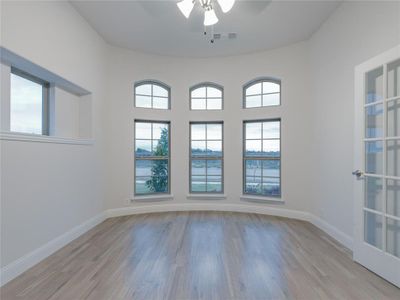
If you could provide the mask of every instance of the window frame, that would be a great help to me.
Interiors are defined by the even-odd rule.
[[[224,194],[224,121],[190,121],[189,124],[189,194]],[[221,157],[213,156],[212,157],[206,156],[192,157],[192,124],[221,124],[221,143],[222,145],[221,150],[222,154]],[[199,191],[192,191],[192,160],[221,160],[221,191],[217,192]],[[206,185],[207,183],[207,166],[206,168]],[[207,140],[207,128],[206,130],[206,142]]]
[[[171,87],[168,85],[160,81],[150,79],[152,80],[146,80],[136,81],[134,84],[134,108],[147,109],[152,109],[164,111],[167,110],[171,110]],[[168,94],[168,97],[166,97],[168,100],[168,108],[165,109],[161,108],[154,108],[153,105],[153,96],[154,98],[153,91],[153,85],[156,85],[163,88],[167,90]],[[136,103],[136,96],[137,96],[136,92],[136,88],[142,85],[147,85],[145,84],[150,84],[151,86],[151,95],[145,95],[139,94],[137,95],[147,96],[151,98],[151,107],[138,107]]]
[[[134,156],[134,185],[133,183],[134,191],[134,196],[136,197],[158,195],[171,195],[171,122],[169,121],[152,120],[144,119],[135,119],[134,122],[134,152],[133,150]],[[136,158],[136,123],[147,123],[154,124],[152,123],[162,124],[166,124],[168,127],[168,156],[164,157],[156,157],[152,156],[146,157],[142,157]],[[137,193],[136,188],[136,170],[137,160],[151,160],[149,161],[158,160],[168,160],[168,190],[165,192],[140,193]],[[151,141],[153,137],[153,131],[152,134]]]
[[[282,130],[282,118],[268,118],[266,119],[243,120],[242,128],[243,132],[242,149],[242,191],[243,195],[247,195],[260,197],[265,198],[282,199],[282,134],[281,136]],[[279,157],[257,156],[246,156],[246,124],[252,123],[275,122],[279,121],[280,124],[279,129],[279,145],[280,153]],[[280,191],[279,195],[267,195],[263,194],[246,192],[246,160],[259,160],[263,161],[274,160],[279,160],[279,183]],[[263,127],[261,130],[261,141],[263,141]],[[261,174],[261,181],[263,177]],[[272,178],[277,178],[275,177],[269,177]]]
[[[224,87],[221,85],[211,82],[204,82],[197,84],[189,88],[189,109],[192,111],[219,111],[224,110]],[[207,88],[206,91],[206,98],[205,96],[206,104],[205,109],[193,109],[192,106],[192,92],[195,90],[204,87],[206,88],[209,87],[215,88],[221,91],[221,109],[207,109],[208,98],[207,95]],[[210,97],[210,99],[220,99],[218,98]],[[193,99],[197,99],[199,98],[195,98]]]
[[[242,108],[245,109],[255,109],[271,107],[278,107],[282,105],[282,82],[280,79],[272,77],[260,77],[252,80],[244,84],[242,90]],[[277,94],[275,93],[271,93],[263,94],[263,85],[261,85],[261,94],[255,94],[251,96],[255,96],[260,95],[261,97],[261,106],[251,107],[247,107],[246,104],[246,90],[250,87],[254,85],[259,83],[263,83],[264,82],[269,82],[278,84],[280,88],[279,89],[279,104],[277,105],[273,105],[263,106],[263,101],[262,96],[264,95]]]
[[[41,125],[42,129],[40,135],[49,136],[50,131],[49,128],[50,120],[49,109],[50,87],[50,83],[42,79],[12,66],[11,65],[10,73],[25,79],[40,85],[42,86],[42,114],[41,118],[42,120]],[[38,134],[25,132],[15,131],[11,131],[11,108],[10,111],[10,132],[37,135]],[[10,94],[10,109],[12,100]],[[10,84],[10,90],[12,88]]]

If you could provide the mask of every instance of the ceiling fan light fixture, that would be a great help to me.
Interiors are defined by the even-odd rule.
[[[219,6],[220,4],[221,10],[224,12],[222,13],[226,13],[229,12],[232,8],[235,2],[235,0],[218,0]]]
[[[182,1],[177,3],[178,8],[179,8],[183,15],[187,18],[189,18],[190,15],[192,10],[193,10],[194,5],[194,1],[192,0],[184,0]]]
[[[218,21],[218,19],[215,13],[214,9],[208,9],[210,10],[206,10],[204,16],[204,26],[210,26],[216,24]]]

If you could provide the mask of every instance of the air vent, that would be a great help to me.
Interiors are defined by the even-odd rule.
[[[217,40],[220,39],[221,39],[221,34],[220,33],[216,33],[213,35],[213,39]]]
[[[213,38],[214,40],[231,39],[236,39],[237,37],[237,33],[232,32],[230,33],[215,33],[213,34]]]
[[[228,39],[236,39],[237,37],[237,33],[228,33]]]

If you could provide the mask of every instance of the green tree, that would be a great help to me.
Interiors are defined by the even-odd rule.
[[[164,159],[153,160],[153,164],[151,170],[152,175],[151,179],[146,181],[146,186],[153,192],[164,192],[168,191],[168,159]],[[168,157],[168,145],[169,141],[168,136],[168,128],[162,128],[161,135],[156,148],[153,155],[159,157]]]

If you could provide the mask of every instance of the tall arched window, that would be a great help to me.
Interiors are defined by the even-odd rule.
[[[153,80],[146,80],[135,83],[134,88],[135,107],[145,108],[162,109],[170,109],[170,87],[163,83]]]
[[[281,84],[280,80],[268,78],[258,78],[260,79],[253,80],[243,86],[243,107],[246,108],[264,107],[269,106],[280,106],[281,90]]]
[[[190,88],[190,110],[223,110],[223,87],[219,85],[212,83],[202,83],[197,85]]]

